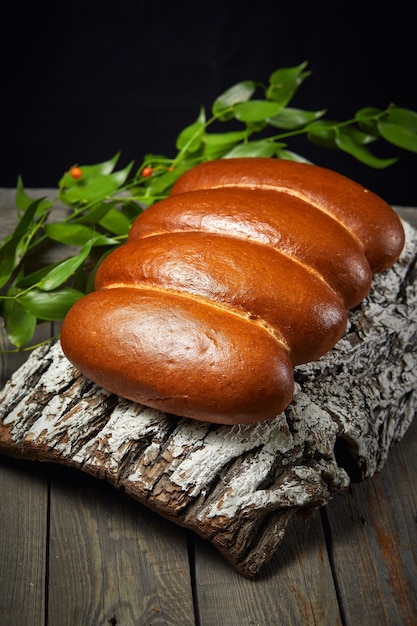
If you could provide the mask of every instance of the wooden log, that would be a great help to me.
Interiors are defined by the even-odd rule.
[[[407,242],[400,261],[389,271],[376,277],[370,295],[350,316],[346,334],[333,350],[318,361],[296,369],[296,392],[289,408],[269,422],[246,426],[229,427],[196,422],[160,413],[109,394],[80,375],[66,360],[58,342],[37,349],[14,375],[0,394],[0,452],[14,456],[62,463],[106,480],[157,512],[209,540],[241,574],[250,578],[256,575],[278,547],[290,522],[296,514],[307,514],[326,504],[334,494],[347,488],[352,480],[368,478],[384,466],[392,444],[402,438],[413,418],[416,408],[417,366],[417,283],[415,279],[417,252],[417,231],[405,223]]]

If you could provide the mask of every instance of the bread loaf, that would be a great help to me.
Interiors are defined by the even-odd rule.
[[[95,292],[79,300],[69,312],[62,327],[61,343],[67,358],[86,376],[111,392],[132,400],[180,416],[226,424],[249,423],[272,418],[288,406],[293,394],[293,366],[319,358],[333,347],[346,330],[347,311],[360,303],[370,290],[372,274],[387,269],[397,260],[405,241],[401,222],[391,207],[374,194],[337,173],[311,165],[273,159],[246,158],[214,161],[199,165],[182,176],[173,187],[170,197],[148,208],[133,224],[128,241],[109,255],[97,270]]]

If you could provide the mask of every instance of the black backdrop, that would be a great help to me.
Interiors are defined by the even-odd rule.
[[[0,186],[14,187],[19,173],[27,187],[55,186],[62,173],[73,163],[92,163],[106,160],[121,150],[120,166],[133,159],[139,163],[146,152],[161,153],[173,157],[176,134],[196,118],[201,104],[208,108],[217,95],[236,82],[247,79],[266,82],[273,70],[307,61],[312,74],[301,87],[293,104],[308,110],[327,108],[329,117],[344,121],[365,105],[384,108],[391,102],[417,111],[415,71],[416,64],[414,16],[409,3],[353,2],[282,2],[269,0],[178,1],[104,0],[97,2],[79,2],[5,3],[1,25],[1,146]],[[315,162],[339,170],[377,192],[393,204],[416,205],[415,176],[417,156],[384,145],[377,150],[381,156],[400,156],[400,162],[386,170],[372,170],[343,154],[314,147],[303,139],[290,146]]]

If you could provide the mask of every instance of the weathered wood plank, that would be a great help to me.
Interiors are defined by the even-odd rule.
[[[141,624],[157,624],[194,626],[194,617],[186,538],[183,530],[156,516],[124,495],[90,478],[61,468],[53,479],[51,487],[51,503],[48,619],[50,623],[65,626],[115,623],[130,626]]]
[[[416,522],[417,500],[417,423],[414,422],[400,444],[391,451],[390,459],[381,472],[375,475],[371,481],[353,485],[348,495],[336,498],[326,510],[328,516],[332,541],[332,555],[346,626],[356,626],[369,623],[369,615],[373,616],[373,623],[383,626],[397,625],[412,626],[417,623],[417,526]]]
[[[271,624],[285,624],[285,626],[316,626],[337,626],[342,623],[319,513],[304,520],[296,518],[289,528],[278,550],[270,562],[266,565],[256,583],[238,575],[205,543],[197,540],[195,550],[196,574],[196,596],[201,626],[240,626],[244,624],[258,624],[264,626]],[[228,616],[226,623],[223,616]]]
[[[48,580],[47,576],[49,509],[49,484],[47,467],[33,471],[33,465],[24,461],[20,464],[0,455],[0,623],[5,626],[33,626],[44,623],[47,612],[46,600]],[[29,353],[12,353],[0,354],[0,388],[4,385],[14,371],[26,361]],[[36,330],[34,341],[39,342],[51,335],[51,328],[49,324],[43,324]],[[0,351],[12,348],[5,339],[4,329],[0,327]]]
[[[2,626],[33,626],[45,623],[46,606],[45,602],[47,547],[47,532],[48,494],[47,479],[44,471],[34,472],[32,464],[23,462],[17,463],[12,460],[1,457],[0,485],[0,622]]]

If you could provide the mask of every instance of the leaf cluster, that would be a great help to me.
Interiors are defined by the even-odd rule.
[[[133,162],[123,169],[115,170],[120,154],[100,164],[78,166],[82,176],[73,177],[70,168],[58,182],[58,192],[55,198],[31,199],[19,178],[16,191],[17,227],[0,243],[0,311],[9,341],[19,351],[31,342],[37,324],[42,321],[61,321],[75,301],[93,289],[95,268],[107,254],[126,239],[132,223],[144,208],[167,196],[174,182],[187,170],[199,163],[221,158],[248,157],[265,157],[307,161],[303,156],[291,150],[289,143],[292,137],[303,135],[310,142],[320,147],[341,150],[368,166],[381,169],[393,164],[397,159],[377,157],[371,149],[373,143],[382,141],[417,154],[417,112],[391,105],[384,110],[372,107],[362,108],[350,119],[342,122],[326,119],[327,110],[309,111],[289,106],[298,89],[310,74],[306,62],[295,67],[279,69],[272,73],[267,85],[247,80],[230,87],[215,100],[209,114],[202,107],[196,120],[181,131],[176,140],[175,157],[147,154],[135,172]],[[52,263],[43,260],[43,251],[52,247],[56,248],[58,260]],[[54,218],[56,206],[63,204],[67,209],[65,218],[58,221]]]

